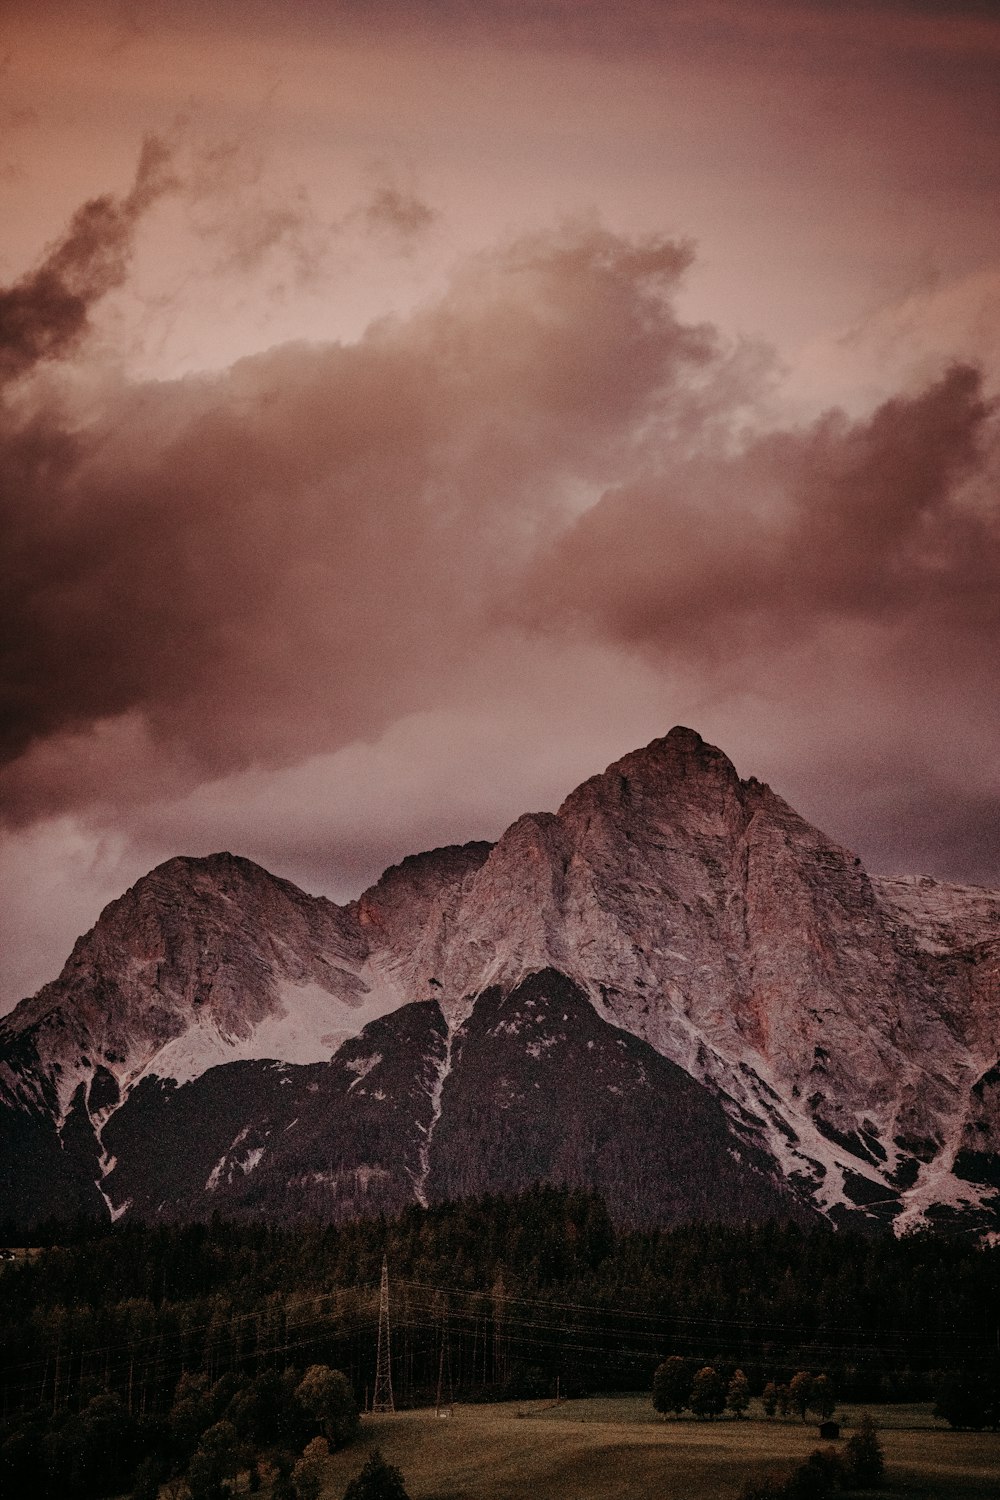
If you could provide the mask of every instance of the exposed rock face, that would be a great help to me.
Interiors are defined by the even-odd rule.
[[[61,977],[0,1024],[0,1077],[15,1213],[24,1218],[55,1205],[178,1215],[228,1210],[339,1215],[550,1178],[598,1185],[621,1216],[644,1221],[796,1211],[908,1224],[929,1216],[995,1226],[1000,1197],[1000,893],[923,881],[880,880],[692,731],[679,728],[579,786],[556,813],[523,816],[498,840],[408,858],[346,908],[309,896],[232,855],[167,862],[110,907],[74,951]]]

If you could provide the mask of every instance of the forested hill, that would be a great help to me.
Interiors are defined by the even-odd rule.
[[[994,1359],[1000,1325],[1000,1252],[921,1233],[898,1241],[776,1224],[740,1229],[703,1225],[652,1232],[616,1231],[601,1200],[583,1192],[539,1187],[513,1199],[483,1198],[345,1226],[287,1230],[263,1225],[120,1226],[97,1234],[65,1229],[48,1250],[6,1266],[0,1275],[5,1410],[76,1403],[90,1390],[112,1390],[145,1412],[168,1408],[181,1373],[221,1374],[324,1362],[345,1370],[361,1403],[373,1380],[378,1283],[384,1254],[390,1267],[395,1394],[400,1402],[426,1400],[443,1374],[455,1394],[474,1399],[546,1389],[557,1374],[569,1388],[647,1388],[655,1365],[670,1352],[740,1364],[755,1381],[803,1366],[830,1371],[842,1394],[868,1399],[929,1393],[942,1370]]]

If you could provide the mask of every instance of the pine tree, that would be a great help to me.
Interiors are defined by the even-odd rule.
[[[852,1435],[845,1448],[845,1459],[852,1484],[858,1488],[879,1488],[884,1482],[884,1456],[875,1425],[870,1413],[866,1411],[862,1413],[858,1428]]]
[[[774,1381],[769,1381],[765,1386],[761,1398],[761,1402],[765,1415],[770,1418],[774,1418],[778,1405],[779,1398],[778,1388]]]
[[[344,1493],[343,1500],[409,1500],[402,1474],[398,1467],[388,1463],[377,1448],[373,1448],[363,1469],[349,1484]]]

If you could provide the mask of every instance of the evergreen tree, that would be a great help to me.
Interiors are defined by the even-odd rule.
[[[866,1411],[862,1415],[857,1429],[852,1435],[845,1448],[845,1461],[850,1481],[857,1488],[879,1488],[884,1482],[884,1455],[871,1414]]]
[[[782,1417],[787,1417],[791,1408],[791,1399],[790,1388],[787,1384],[783,1383],[777,1387],[777,1399],[778,1409]]]
[[[344,1493],[343,1500],[409,1500],[402,1474],[398,1467],[387,1463],[378,1449],[373,1448],[363,1469],[352,1479]]]
[[[761,1402],[764,1413],[769,1418],[774,1418],[778,1405],[778,1388],[774,1381],[768,1381],[764,1388],[761,1398]]]

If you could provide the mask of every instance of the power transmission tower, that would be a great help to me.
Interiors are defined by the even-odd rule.
[[[389,1291],[387,1258],[383,1257],[383,1262],[380,1295],[376,1374],[372,1411],[376,1413],[395,1412],[391,1378],[391,1359],[389,1305]]]

